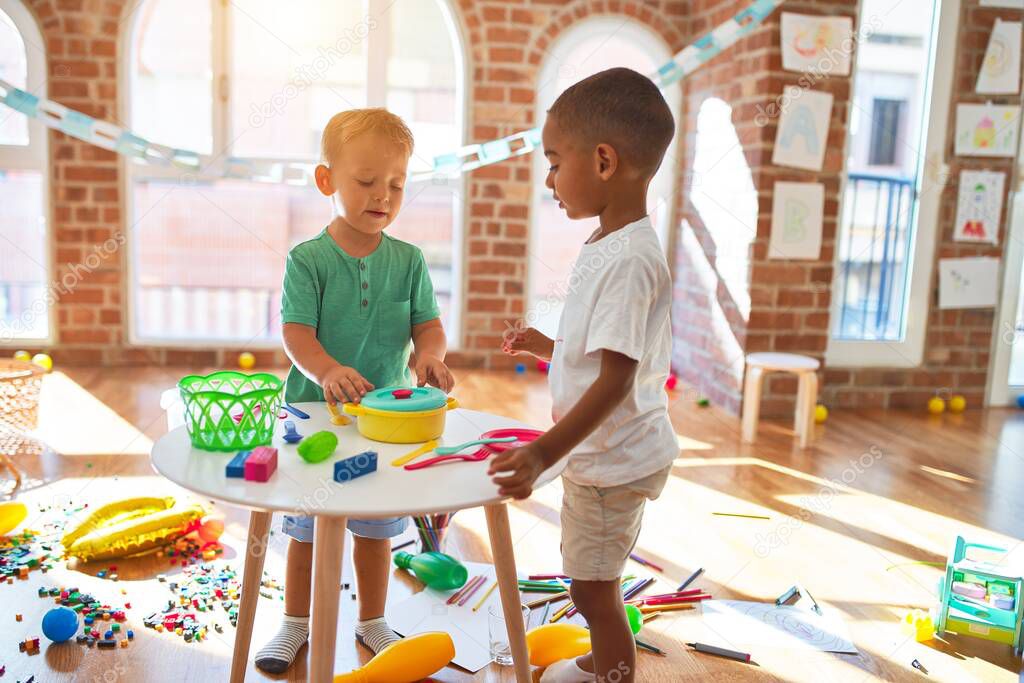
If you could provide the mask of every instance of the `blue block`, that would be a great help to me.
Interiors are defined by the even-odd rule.
[[[373,472],[377,470],[378,453],[374,451],[367,451],[342,460],[336,461],[334,465],[334,481],[344,483]]]
[[[237,453],[231,461],[226,465],[226,476],[230,478],[244,478],[244,472],[245,462],[251,454],[252,450],[245,450]]]

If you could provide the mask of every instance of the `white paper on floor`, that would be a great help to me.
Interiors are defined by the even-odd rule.
[[[443,631],[451,635],[455,648],[454,664],[475,673],[490,663],[488,623],[488,607],[500,604],[499,589],[495,588],[477,611],[472,611],[485,592],[495,581],[495,571],[493,565],[473,562],[463,562],[468,571],[469,579],[482,574],[488,578],[463,606],[445,604],[456,591],[440,591],[428,588],[402,601],[388,604],[385,612],[388,623],[392,629],[404,637],[424,632]]]
[[[769,647],[773,649],[800,649],[849,654],[859,654],[850,637],[848,627],[836,611],[825,607],[821,616],[801,606],[785,606],[777,607],[772,603],[723,600],[709,600],[702,603],[703,619],[709,629],[727,639],[729,643],[715,643],[731,649],[749,649]]]

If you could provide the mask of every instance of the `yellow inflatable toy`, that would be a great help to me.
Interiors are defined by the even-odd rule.
[[[85,561],[110,559],[135,554],[156,548],[183,535],[191,523],[203,516],[206,511],[198,504],[176,507],[174,497],[138,497],[114,502],[97,509],[81,524],[63,537],[62,542],[67,554]]]
[[[442,632],[428,632],[401,639],[384,648],[363,666],[348,673],[335,675],[333,683],[412,683],[428,677],[447,665],[455,656],[454,644],[449,634]]]
[[[5,535],[14,530],[27,517],[28,511],[27,507],[23,503],[15,502],[0,503],[0,536]]]

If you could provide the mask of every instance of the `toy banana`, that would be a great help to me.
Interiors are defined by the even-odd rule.
[[[176,500],[172,497],[136,497],[113,502],[96,509],[80,524],[62,538],[62,543],[67,550],[80,538],[104,527],[108,527],[134,518],[169,509],[174,506]]]
[[[206,512],[201,505],[194,504],[181,508],[177,507],[123,520],[116,524],[104,526],[94,530],[72,543],[71,547],[65,547],[67,554],[86,561],[111,559],[141,552],[157,547],[183,535],[189,523],[201,517]]]
[[[0,536],[7,534],[18,526],[27,517],[28,509],[23,503],[15,501],[0,503]]]
[[[449,634],[442,632],[427,632],[399,640],[384,648],[363,666],[348,673],[335,675],[333,683],[412,683],[426,678],[447,665],[455,656],[454,644]]]

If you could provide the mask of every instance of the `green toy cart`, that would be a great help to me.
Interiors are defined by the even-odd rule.
[[[1021,628],[1024,621],[1024,604],[1021,599],[1021,590],[1024,585],[1024,574],[1019,566],[968,558],[968,550],[973,549],[1005,554],[1007,549],[978,543],[968,543],[958,535],[946,568],[946,572],[939,586],[939,615],[935,631],[940,635],[947,631],[1013,645],[1016,654],[1020,656],[1024,647]]]

